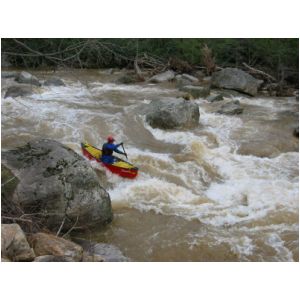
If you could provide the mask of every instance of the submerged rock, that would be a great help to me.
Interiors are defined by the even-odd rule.
[[[46,80],[44,83],[45,86],[65,86],[64,82],[60,79],[56,77],[52,77],[52,78]]]
[[[38,213],[44,216],[45,225],[56,232],[65,218],[63,230],[67,230],[76,223],[76,227],[85,227],[94,226],[98,224],[104,224],[112,220],[112,212],[111,203],[109,195],[99,183],[99,179],[94,171],[84,159],[72,150],[58,142],[51,140],[43,139],[30,142],[24,146],[10,151],[2,152],[2,163],[11,169],[13,173],[17,175],[19,182],[17,187],[12,197],[12,201],[20,205],[24,212],[31,213]]]
[[[30,84],[32,85],[41,86],[40,82],[39,81],[36,77],[29,73],[24,71],[22,71],[17,77],[15,80],[20,83]]]
[[[170,71],[167,71],[163,73],[158,74],[154,76],[149,79],[149,82],[155,83],[159,83],[172,80],[175,78],[175,74],[174,72],[169,70]]]
[[[212,103],[215,102],[224,100],[223,96],[220,94],[212,94],[214,95],[210,95],[207,99],[207,101]]]
[[[5,94],[4,98],[11,97],[15,97],[31,95],[33,93],[33,89],[29,86],[25,86],[19,85],[21,86],[12,86],[8,88]]]
[[[212,86],[219,88],[231,89],[235,90],[254,96],[256,95],[259,87],[263,82],[262,80],[258,80],[253,77],[247,73],[239,69],[235,68],[226,68],[218,72],[213,73],[212,80]]]
[[[197,126],[199,123],[199,116],[200,118],[199,108],[197,104],[190,101],[182,100],[176,100],[167,100],[153,101],[149,104],[148,108],[148,112],[146,114],[146,121],[154,128],[168,129],[177,128],[189,128]]]
[[[119,248],[113,245],[104,243],[98,243],[79,238],[74,238],[73,241],[78,244],[82,246],[85,252],[85,256],[84,261],[103,261],[103,260],[107,262],[125,262],[130,260],[127,257],[123,255]]]
[[[230,115],[241,114],[243,112],[243,108],[240,106],[240,102],[238,101],[232,101],[234,102],[229,102],[221,106],[221,107],[217,112],[217,113],[222,114]]]
[[[18,224],[1,224],[1,256],[12,261],[31,261],[35,258],[35,254],[33,250],[30,246],[28,242],[24,233],[21,228]]]

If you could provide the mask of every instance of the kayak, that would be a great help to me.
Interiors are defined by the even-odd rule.
[[[121,159],[115,156],[113,156],[115,160],[116,161],[112,164],[103,163],[101,160],[102,151],[99,149],[87,143],[81,143],[81,146],[83,154],[86,157],[90,160],[95,160],[111,171],[111,172],[120,176],[123,177],[132,179],[136,177],[138,173],[138,168],[133,165],[132,164]]]

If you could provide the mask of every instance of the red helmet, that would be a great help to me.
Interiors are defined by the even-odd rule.
[[[111,135],[107,137],[107,141],[110,142],[114,142],[115,140]]]

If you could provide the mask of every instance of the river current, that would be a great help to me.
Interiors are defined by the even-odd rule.
[[[103,229],[87,232],[82,236],[92,240],[115,244],[133,261],[298,261],[299,237],[299,155],[298,140],[293,135],[293,128],[298,125],[298,103],[295,98],[247,97],[242,95],[234,96],[233,100],[239,100],[244,109],[243,114],[235,116],[220,115],[215,112],[222,103],[210,103],[203,99],[190,100],[199,104],[200,117],[199,126],[191,130],[166,130],[154,129],[147,124],[142,113],[151,100],[175,98],[180,94],[173,83],[158,85],[144,83],[128,85],[115,84],[118,73],[111,74],[97,70],[56,71],[55,76],[61,77],[67,85],[63,87],[38,87],[31,96],[3,99],[7,87],[14,84],[13,79],[2,79],[1,107],[2,111],[1,136],[2,150],[14,148],[36,138],[48,138],[57,140],[81,154],[80,142],[86,141],[100,148],[107,135],[112,134],[119,142],[123,141],[130,161],[139,167],[139,176],[134,180],[126,180],[110,173],[95,162],[89,162],[110,194],[114,213],[114,221]],[[46,71],[33,72],[42,81],[54,74]]]

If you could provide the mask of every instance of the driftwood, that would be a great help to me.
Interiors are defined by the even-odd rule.
[[[252,67],[251,67],[244,62],[243,65],[250,71],[248,72],[254,75],[259,75],[264,79],[269,82],[277,82],[276,78],[275,78],[269,74],[266,73],[260,70],[256,69]]]

